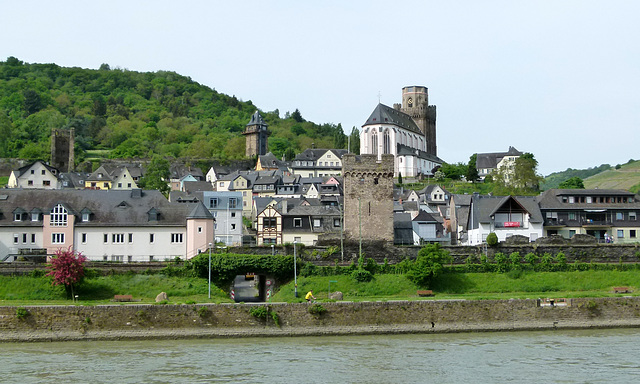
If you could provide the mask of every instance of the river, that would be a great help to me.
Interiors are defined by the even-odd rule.
[[[610,329],[606,330],[586,330],[526,332],[312,337],[190,340],[25,343],[1,343],[0,382],[11,383],[277,383],[503,383],[630,383],[640,379],[640,329]]]

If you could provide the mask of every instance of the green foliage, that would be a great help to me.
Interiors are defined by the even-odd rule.
[[[265,306],[255,306],[250,309],[249,313],[254,317],[258,319],[266,320],[269,312],[268,308]]]
[[[321,304],[317,304],[317,303],[309,306],[308,311],[309,314],[321,316],[323,314],[327,312],[327,309],[323,306]]]
[[[496,246],[498,243],[498,237],[496,233],[492,232],[487,235],[486,241],[489,246]]]
[[[370,282],[373,278],[373,274],[369,271],[365,269],[355,269],[351,274],[352,277],[355,281],[363,283],[364,282]]]
[[[444,163],[439,170],[443,173],[445,178],[453,180],[459,180],[468,173],[468,166],[462,163],[452,164]]]
[[[538,262],[539,258],[536,254],[530,252],[525,255],[525,260],[529,265],[532,269],[537,262]]]
[[[479,175],[477,169],[476,160],[477,162],[477,154],[473,154],[470,158],[469,162],[468,162],[465,176],[467,181],[471,182],[475,182],[479,179]]]
[[[578,170],[570,168],[564,171],[552,173],[545,178],[541,188],[545,190],[549,189],[558,188],[561,183],[574,177],[580,178],[582,180],[612,168],[609,164],[603,164],[599,166],[581,170]]]
[[[429,287],[433,279],[439,275],[443,269],[443,265],[451,260],[451,258],[448,252],[441,249],[439,244],[428,244],[420,250],[416,260],[411,268],[407,273],[407,278],[418,286],[425,287]]]
[[[138,184],[141,188],[149,190],[158,190],[165,195],[167,195],[171,189],[169,184],[170,172],[170,164],[168,160],[158,155],[154,155],[147,169],[143,178],[141,178]]]
[[[204,318],[209,316],[210,314],[210,312],[208,308],[204,306],[200,306],[202,307],[198,307],[198,308],[196,311],[199,317]]]
[[[509,257],[511,264],[511,268],[514,269],[521,269],[521,261],[522,259],[519,252],[512,252],[509,256]]]
[[[576,176],[574,176],[564,181],[559,184],[558,188],[565,189],[585,189],[584,184],[582,179]]]
[[[18,307],[17,309],[16,307],[16,317],[20,320],[22,320],[29,316],[30,314],[26,308],[22,307]]]
[[[505,254],[501,252],[499,252],[494,255],[494,260],[497,268],[497,272],[503,273],[508,271],[509,270],[510,270],[509,260]]]
[[[82,158],[81,151],[112,148],[111,157],[151,157],[154,153],[166,157],[182,157],[211,158],[222,162],[244,158],[244,140],[241,133],[257,108],[250,101],[244,102],[233,96],[225,95],[174,72],[162,71],[146,73],[111,68],[104,63],[99,70],[60,67],[54,64],[31,64],[9,57],[6,62],[0,62],[0,157],[22,157],[31,159],[47,155],[51,128],[75,128],[76,140],[76,158]],[[283,120],[277,111],[261,112],[272,133],[268,141],[284,139],[288,144],[280,151],[291,153],[300,152],[315,143],[317,148],[344,148],[346,136],[339,124],[316,124],[305,120],[297,110]],[[352,140],[352,145],[359,146],[359,140]],[[279,157],[283,154],[274,152]]]
[[[212,254],[212,280],[218,286],[223,287],[227,287],[237,275],[251,271],[257,274],[267,274],[273,276],[278,280],[287,280],[293,277],[294,267],[293,255],[252,255],[230,254]],[[196,276],[205,278],[208,277],[208,254],[201,254],[187,261],[184,267],[186,271],[191,271]],[[301,269],[305,268],[305,263],[298,260],[298,268]]]

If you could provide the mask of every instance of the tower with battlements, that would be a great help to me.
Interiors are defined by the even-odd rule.
[[[430,155],[437,156],[436,133],[436,105],[428,105],[428,88],[421,86],[407,86],[402,88],[402,104],[394,104],[394,108],[403,112],[410,116],[415,122],[423,133],[426,141],[426,152]]]

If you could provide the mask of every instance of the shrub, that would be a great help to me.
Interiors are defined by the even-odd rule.
[[[196,311],[199,317],[203,318],[208,316],[210,312],[208,308],[204,306],[200,307]]]
[[[351,273],[351,277],[353,278],[358,282],[370,282],[373,278],[373,274],[369,271],[365,269],[356,269]]]
[[[261,319],[266,320],[268,313],[269,312],[267,307],[265,306],[255,306],[257,307],[252,307],[249,312],[252,316],[258,319]]]
[[[507,256],[503,253],[499,252],[494,255],[494,260],[496,265],[497,271],[498,272],[502,273],[506,272],[510,269],[508,264],[508,260]]]
[[[492,232],[487,236],[486,240],[487,244],[492,247],[497,245],[499,241],[497,235],[493,232]]]
[[[544,271],[547,272],[552,271],[552,256],[548,253],[544,253],[541,259],[539,266],[540,271]]]
[[[24,319],[30,315],[30,314],[26,308],[22,307],[18,307],[17,309],[16,307],[16,317],[20,320]]]
[[[420,286],[427,287],[431,284],[432,280],[442,272],[444,264],[452,259],[451,258],[448,252],[441,249],[439,244],[428,244],[420,250],[417,258],[410,269],[407,273],[407,278],[415,284]]]
[[[509,258],[512,265],[512,269],[521,269],[521,260],[520,253],[518,252],[514,252],[510,254]]]
[[[327,309],[320,304],[314,304],[310,306],[309,305],[308,311],[310,314],[315,315],[321,315],[327,312]]]
[[[525,260],[533,269],[535,265],[538,262],[539,258],[535,253],[530,252],[525,255]]]
[[[565,271],[567,268],[566,257],[564,253],[560,252],[556,255],[555,259],[556,265],[556,269],[560,271]]]

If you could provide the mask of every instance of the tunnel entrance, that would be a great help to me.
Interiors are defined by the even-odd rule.
[[[237,275],[233,282],[232,291],[232,298],[237,302],[263,302],[267,300],[271,297],[274,280],[264,275],[259,275],[252,272],[249,272],[241,275]]]

